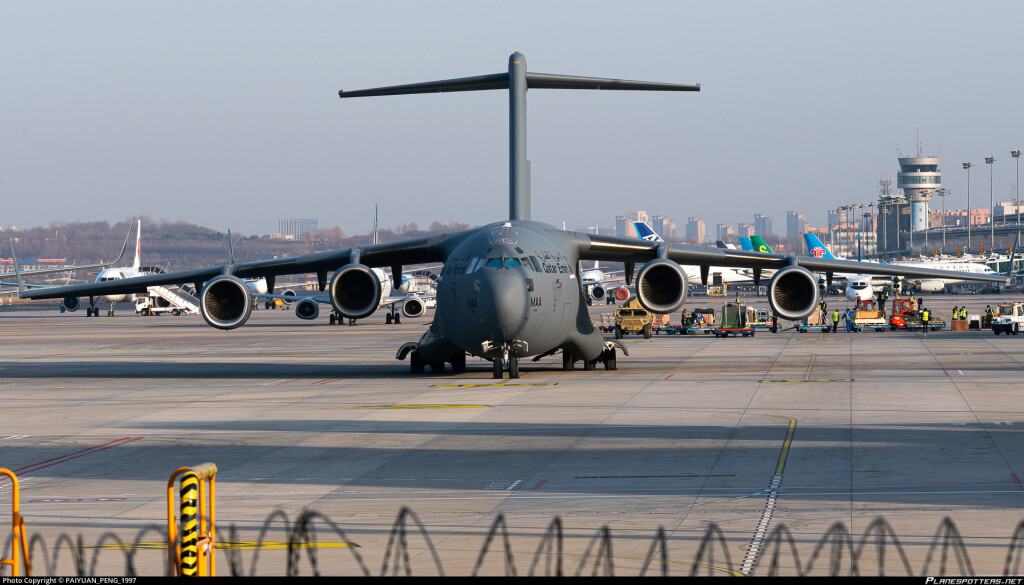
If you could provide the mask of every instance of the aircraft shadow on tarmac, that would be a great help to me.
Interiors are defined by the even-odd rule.
[[[126,434],[145,429],[182,431],[182,436],[158,435],[118,447],[104,456],[88,457],[32,472],[32,477],[73,479],[96,474],[96,459],[101,459],[104,479],[134,481],[148,478],[158,482],[180,463],[183,452],[197,461],[214,461],[221,467],[218,493],[230,495],[233,482],[447,490],[489,490],[494,481],[523,479],[524,495],[575,494],[717,499],[716,509],[728,508],[728,500],[762,494],[776,470],[787,430],[786,424],[741,426],[677,425],[605,425],[312,419],[172,422],[129,422],[118,425]],[[1000,452],[1018,440],[1016,427],[1001,429],[995,444],[991,426],[922,424],[849,428],[797,426],[785,468],[781,497],[786,500],[842,506],[879,504],[963,507],[1017,508],[1021,493]],[[4,458],[13,467],[53,458],[55,445],[35,446],[13,443],[4,444]],[[275,436],[288,433],[338,433],[337,446],[281,445]],[[400,435],[437,435],[426,443],[395,448]],[[221,435],[217,440],[202,431],[235,432],[244,436]],[[540,477],[549,480],[543,491],[531,490]],[[248,433],[265,433],[262,440]]]

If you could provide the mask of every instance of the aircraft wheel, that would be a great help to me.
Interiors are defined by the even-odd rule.
[[[584,367],[584,371],[596,371],[596,360],[582,360]]]
[[[392,324],[392,315],[389,313],[387,313],[385,319],[385,324]]]
[[[593,305],[592,304],[592,300],[591,298],[587,298],[586,303],[589,306]]]
[[[519,378],[519,362],[517,357],[511,356],[508,361],[509,378],[512,379]]]
[[[266,310],[270,310],[271,306],[271,302],[270,301],[266,301],[265,304],[265,308]]]
[[[352,318],[351,317],[348,321],[348,325],[351,326],[355,326],[356,324],[356,319]]]
[[[652,335],[652,328],[650,324],[648,324],[643,327],[643,335],[644,339],[650,339]]]
[[[503,376],[503,368],[502,359],[499,357],[492,359],[492,372],[493,378],[497,379],[501,379]]]
[[[445,364],[444,360],[439,362],[434,362],[430,364],[431,372],[433,374],[441,374],[445,372]]]
[[[605,369],[608,370],[617,370],[617,360],[615,350],[607,350],[604,361]]]
[[[393,323],[397,325],[401,324],[400,314],[396,314],[394,318]]]
[[[453,373],[464,373],[466,370],[466,353],[460,352],[454,356],[451,361]]]
[[[1018,335],[1019,331],[1019,326],[1018,324],[1014,324],[1013,333],[1013,335]]]
[[[330,325],[334,325],[335,323],[335,316],[332,312],[329,317],[329,323]]]
[[[575,359],[571,353],[563,349],[562,353],[563,361],[563,365],[562,367],[563,371],[573,371],[575,367]]]
[[[410,355],[410,363],[411,373],[416,374],[422,374],[424,371],[424,362],[418,351],[413,351]]]

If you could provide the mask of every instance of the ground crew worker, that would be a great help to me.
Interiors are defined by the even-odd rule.
[[[852,318],[852,313],[850,309],[847,309],[845,313],[844,318],[846,321],[846,328],[847,332],[852,332],[852,325],[853,327]]]
[[[955,321],[959,319],[959,310],[957,306],[954,306],[952,310],[952,318],[951,320]]]
[[[820,304],[821,311],[824,313],[827,311],[827,301],[823,298]]]
[[[994,315],[993,311],[990,306],[991,305],[986,305],[985,317],[985,321],[984,328],[991,328],[992,319]]]
[[[960,309],[960,316],[961,320],[967,320],[968,316],[966,306],[962,306]]]
[[[922,309],[922,319],[924,327],[924,336],[927,336],[927,333],[929,326],[930,313],[928,309]]]
[[[833,321],[833,325],[832,330],[833,334],[837,329],[840,316],[838,310],[834,310],[832,315]]]
[[[909,298],[910,302],[911,300],[912,306],[915,310],[916,309],[918,308],[916,302],[914,298],[913,293],[910,293]]]

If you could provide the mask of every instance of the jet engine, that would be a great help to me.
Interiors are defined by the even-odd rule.
[[[200,298],[200,310],[207,323],[214,327],[225,330],[237,328],[246,322],[252,312],[253,298],[249,286],[241,279],[231,275],[220,275],[207,282],[202,291]]]
[[[595,300],[601,300],[605,297],[606,293],[605,288],[598,284],[591,287],[591,297]]]
[[[280,294],[285,297],[291,297],[282,300],[286,304],[291,304],[295,302],[297,295],[294,290],[290,289],[284,289]]]
[[[658,259],[646,264],[637,276],[636,283],[637,296],[642,306],[653,313],[665,314],[673,312],[679,309],[685,301],[688,290],[688,282],[684,271],[676,262],[665,259]]]
[[[624,287],[619,287],[615,289],[614,296],[616,300],[621,302],[625,301],[629,298],[630,294],[628,288]]]
[[[402,315],[409,318],[415,318],[423,316],[425,314],[426,308],[425,303],[419,297],[413,296],[403,302],[402,307]]]
[[[810,271],[803,267],[791,265],[778,270],[768,284],[768,299],[771,309],[778,317],[794,321],[804,319],[814,311],[820,300],[818,282],[815,276]]]
[[[304,298],[295,305],[295,313],[298,318],[305,320],[314,320],[318,318],[319,314],[319,305],[315,300],[308,298]]]
[[[375,272],[370,268],[361,264],[349,264],[338,269],[333,275],[329,284],[330,299],[334,308],[342,317],[350,319],[360,319],[370,316],[378,309],[381,298],[381,283]]]
[[[77,297],[66,297],[62,300],[62,304],[65,310],[69,312],[74,312],[78,310],[81,305],[81,300]]]
[[[944,281],[939,279],[923,280],[918,285],[918,289],[922,291],[934,293],[943,291],[945,287]]]

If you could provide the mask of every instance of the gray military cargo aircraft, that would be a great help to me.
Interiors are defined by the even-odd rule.
[[[23,298],[39,299],[146,292],[148,286],[192,283],[201,293],[201,313],[210,326],[227,330],[241,326],[251,316],[252,292],[242,279],[264,277],[272,291],[275,276],[316,273],[321,291],[327,288],[335,310],[345,318],[360,319],[370,316],[380,305],[381,285],[372,267],[390,267],[394,283],[400,283],[403,265],[441,262],[443,266],[437,285],[437,306],[434,321],[418,342],[402,345],[397,358],[409,357],[412,372],[443,372],[448,362],[456,373],[465,371],[467,354],[492,360],[494,377],[519,377],[519,359],[562,353],[564,370],[572,370],[579,360],[588,371],[603,363],[606,369],[616,369],[616,349],[626,349],[596,331],[588,314],[580,276],[580,260],[624,262],[626,283],[631,285],[637,262],[644,265],[636,277],[636,294],[643,307],[661,314],[677,311],[686,299],[689,282],[680,264],[700,266],[705,285],[710,266],[751,268],[755,284],[764,268],[776,270],[768,285],[768,303],[781,319],[802,320],[817,307],[821,293],[814,272],[824,272],[829,283],[834,272],[858,272],[895,276],[946,277],[1005,283],[1005,278],[889,265],[715,248],[575,233],[530,219],[529,169],[526,154],[526,89],[699,91],[700,86],[546,74],[528,72],[523,54],[512,53],[505,73],[354,91],[339,91],[341,98],[463,91],[509,89],[510,99],[510,174],[509,219],[469,230],[429,237],[291,257],[202,268],[114,281],[20,292]]]

